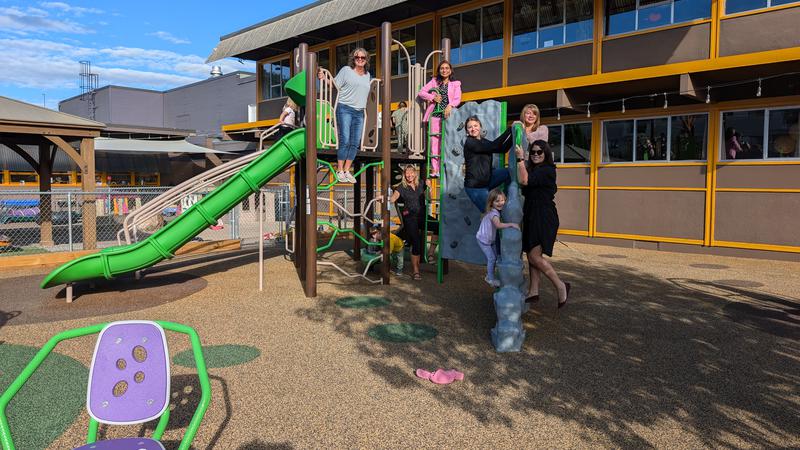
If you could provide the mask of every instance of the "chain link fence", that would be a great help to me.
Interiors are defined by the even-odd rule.
[[[165,188],[110,188],[91,193],[61,190],[50,192],[24,191],[0,191],[0,257],[17,255],[102,248],[126,243],[122,229],[126,217],[170,189]],[[201,232],[194,240],[208,241],[228,239],[240,239],[243,246],[256,245],[259,239],[258,206],[258,195],[251,195],[223,216],[217,224]],[[265,238],[272,240],[282,238],[285,234],[291,208],[289,190],[287,184],[262,188],[266,196],[265,213]],[[143,239],[174,219],[189,207],[204,197],[209,192],[197,192],[173,200],[157,210],[155,214],[136,224],[131,230],[132,240]]]

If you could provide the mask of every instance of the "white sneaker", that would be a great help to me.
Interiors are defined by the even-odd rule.
[[[488,284],[493,287],[498,287],[500,286],[500,282],[498,280],[492,279],[491,280],[488,276],[484,278],[484,281]]]
[[[336,172],[337,181],[340,183],[348,183],[350,182],[347,176],[347,172],[341,171],[337,171],[339,172]]]
[[[344,173],[348,183],[356,183],[357,181],[355,177],[348,171],[345,171]]]

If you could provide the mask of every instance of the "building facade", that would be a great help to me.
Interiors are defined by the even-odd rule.
[[[412,60],[422,63],[443,38],[450,38],[455,78],[461,80],[465,101],[506,100],[511,118],[528,102],[540,106],[559,165],[559,190],[557,198],[563,238],[687,251],[707,251],[799,259],[800,236],[792,225],[800,221],[800,27],[800,0],[515,0],[458,2],[442,1],[367,1],[347,17],[333,12],[341,0],[322,1],[223,37],[210,59],[233,56],[257,61],[258,123],[227,124],[223,129],[236,130],[273,124],[285,99],[281,84],[287,79],[291,50],[304,41],[316,52],[321,66],[333,71],[345,64],[348,52],[357,44],[370,52],[373,73],[379,73],[379,23],[391,20],[394,38],[405,45]],[[405,55],[395,45],[392,57],[392,101],[407,99]],[[294,23],[291,34],[267,33]],[[313,14],[326,17],[328,22],[308,20]],[[323,23],[317,28],[296,22]]]

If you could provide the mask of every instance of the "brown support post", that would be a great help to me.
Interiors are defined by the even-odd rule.
[[[361,176],[356,178],[356,183],[353,184],[353,213],[354,215],[353,222],[354,220],[353,229],[361,233],[361,230],[363,221],[360,215],[362,212],[362,202],[361,193],[362,189]],[[358,238],[354,237],[353,250],[353,259],[359,261],[361,257],[361,242]],[[360,169],[361,163],[356,160],[353,163],[353,169],[355,173]]]
[[[450,61],[451,53],[451,43],[449,38],[443,38],[441,42],[442,58],[447,61],[449,62]],[[435,73],[435,69],[434,67],[434,71]]]
[[[294,258],[294,263],[300,279],[304,283],[306,270],[305,259],[306,238],[304,212],[306,198],[305,194],[306,178],[304,163],[305,157],[294,166],[294,182],[296,205],[295,209]],[[307,44],[301,43],[293,54],[295,56],[291,63],[295,75],[301,72],[305,67],[305,59],[307,52]]]
[[[50,145],[42,143],[38,146],[38,158],[39,191],[44,193],[40,194],[39,205],[40,246],[44,247],[50,247],[54,246],[52,220],[51,170],[51,158]]]
[[[304,206],[306,243],[305,254],[305,296],[310,297],[316,297],[317,263],[317,185],[316,181],[317,161],[316,99],[317,85],[317,68],[316,53],[308,52],[305,57],[306,81],[306,150],[305,167],[307,187],[306,202]]]
[[[390,144],[391,116],[391,61],[392,27],[390,22],[384,22],[381,27],[381,56],[383,60],[381,75],[382,84],[381,106],[383,113],[381,117],[382,123],[380,139],[381,143],[383,166],[381,170],[381,187],[382,191],[381,212],[383,235],[389,236],[390,228],[390,217],[388,203],[387,188],[390,184],[391,161]],[[389,254],[389,239],[385,239],[382,247],[383,262],[381,270],[383,284],[389,284],[390,259]],[[374,184],[367,188],[374,189]],[[449,40],[447,40],[448,50],[449,54]]]
[[[94,138],[82,138],[80,145],[80,155],[83,159],[85,165],[81,167],[82,177],[82,191],[86,193],[82,199],[83,250],[96,249],[96,200],[95,196],[88,194],[95,192],[95,161]]]

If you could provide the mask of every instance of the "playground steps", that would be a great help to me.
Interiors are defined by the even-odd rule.
[[[100,250],[87,250],[68,252],[43,253],[14,256],[0,257],[0,271],[22,268],[48,268],[61,265],[79,257],[98,252]],[[189,242],[182,247],[176,252],[176,256],[189,256],[200,255],[215,252],[219,252],[232,251],[241,249],[241,241],[237,239],[231,239],[227,240],[194,242]]]

